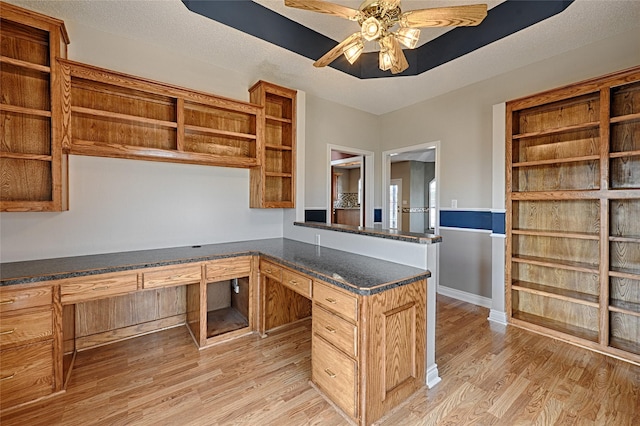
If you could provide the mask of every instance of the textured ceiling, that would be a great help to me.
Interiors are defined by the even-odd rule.
[[[64,20],[71,20],[108,32],[162,46],[166,48],[216,65],[225,64],[227,68],[251,81],[265,79],[374,114],[383,114],[565,52],[640,27],[640,0],[576,0],[564,12],[457,59],[416,76],[361,80],[329,67],[318,69],[311,65],[314,61],[189,11],[180,0],[143,0],[133,1],[111,0],[55,1],[7,0],[11,3],[21,5]],[[282,0],[259,0],[259,3],[338,41],[352,32],[354,23],[334,17],[282,7]],[[422,1],[402,0],[404,10],[456,4],[473,4],[481,1]],[[426,41],[442,33],[441,29],[423,30],[420,41]],[[357,8],[360,2],[336,0],[334,2]],[[488,1],[490,7],[500,2]]]

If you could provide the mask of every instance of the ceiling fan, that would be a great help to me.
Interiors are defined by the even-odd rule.
[[[476,26],[487,16],[487,4],[482,4],[423,9],[402,12],[399,0],[365,0],[357,10],[334,3],[320,0],[284,0],[285,6],[333,15],[358,22],[362,29],[349,36],[314,63],[315,67],[324,67],[343,54],[352,65],[364,51],[364,41],[377,41],[380,47],[379,56],[379,68],[384,71],[390,70],[394,74],[401,73],[409,67],[400,43],[410,49],[416,48],[420,33],[419,28],[434,27]],[[397,23],[398,28],[393,31]]]

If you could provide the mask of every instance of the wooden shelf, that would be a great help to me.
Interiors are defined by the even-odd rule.
[[[557,299],[585,305],[597,308],[599,307],[599,296],[580,292],[572,290],[564,289],[546,285],[522,281],[514,281],[512,284],[512,290],[527,292]]]
[[[0,104],[0,111],[5,111],[15,113],[35,116],[46,117],[50,118],[52,115],[51,111],[20,107],[6,104]]]
[[[138,116],[131,115],[112,112],[81,107],[73,106],[71,109],[72,115],[73,113],[109,119],[119,120],[137,123],[140,123],[157,126],[171,128],[177,128],[177,123]]]
[[[50,73],[51,69],[49,66],[33,63],[0,55],[0,63],[10,64],[11,65],[22,68],[27,69],[38,71],[45,73]]]
[[[509,102],[506,106],[507,135],[505,150],[507,155],[506,232],[506,303],[510,318],[518,326],[559,338],[614,356],[637,361],[640,349],[640,234],[640,140],[636,137],[640,128],[640,65],[627,70]]]
[[[614,124],[619,123],[640,120],[640,113],[636,113],[632,114],[629,114],[621,116],[611,117],[610,119],[610,123]]]
[[[265,148],[268,149],[284,151],[292,151],[293,148],[290,146],[281,145],[265,144]]]
[[[31,154],[12,152],[8,152],[2,151],[0,154],[0,158],[7,158],[25,160],[31,160],[51,162],[53,158],[51,155],[45,155]]]
[[[569,238],[591,240],[599,240],[600,238],[599,234],[580,233],[563,231],[554,231],[534,230],[530,230],[512,229],[511,233],[515,235],[524,235],[537,236],[552,237]]]
[[[574,157],[555,159],[542,160],[513,163],[512,166],[513,168],[532,167],[534,166],[549,165],[577,162],[599,160],[600,156],[598,155],[590,155],[588,156]]]
[[[518,263],[523,263],[535,265],[544,266],[590,273],[599,273],[599,269],[597,265],[581,262],[560,261],[556,259],[551,259],[539,257],[527,256],[513,256],[511,260]]]
[[[66,69],[64,100],[71,108],[65,121],[72,124],[64,128],[67,151],[75,154],[244,168],[253,168],[260,165],[263,140],[262,125],[259,119],[264,116],[263,108],[256,105],[178,87],[83,64],[65,60],[60,62],[60,66]]]
[[[611,268],[609,272],[610,277],[611,276],[623,278],[627,278],[635,280],[640,280],[640,270],[621,268]]]
[[[249,326],[248,319],[236,309],[232,307],[227,307],[212,311],[207,312],[207,338],[209,338],[227,333],[233,331],[245,328]]]
[[[295,124],[297,91],[263,81],[259,81],[249,89],[251,102],[263,106],[265,113],[263,126],[265,146],[261,153],[260,168],[252,169],[250,173],[251,188],[250,207],[255,208],[293,208],[295,204],[295,179],[296,143]]]
[[[289,124],[293,123],[292,122],[292,120],[287,118],[278,117],[269,115],[267,115],[266,114],[265,119],[269,121],[273,121]]]
[[[575,337],[593,342],[598,342],[598,332],[588,329],[565,323],[540,316],[530,314],[525,312],[513,311],[511,315],[517,320],[536,325],[563,333],[567,335],[571,340],[571,337]]]
[[[612,311],[635,316],[640,316],[640,303],[636,303],[615,299],[610,300],[609,310]]]
[[[199,126],[189,125],[184,125],[185,131],[207,134],[232,137],[242,139],[256,140],[258,136],[251,134],[241,133],[209,128]]]
[[[640,150],[634,150],[634,151],[614,152],[610,153],[609,156],[611,158],[632,157],[633,156],[640,156]]]
[[[599,127],[599,122],[595,121],[596,122],[591,122],[574,125],[555,128],[545,130],[541,131],[518,134],[513,135],[512,138],[514,140],[533,137],[543,136],[557,134],[575,131],[591,129]]]

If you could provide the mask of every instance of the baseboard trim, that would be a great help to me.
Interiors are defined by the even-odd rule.
[[[429,389],[431,389],[441,381],[441,379],[439,376],[438,367],[437,369],[437,364],[433,364],[427,368],[426,380],[426,384]]]
[[[480,306],[487,308],[491,308],[492,300],[486,297],[477,295],[456,289],[451,288],[440,285],[437,290],[437,293],[446,296],[462,301]]]
[[[507,317],[506,312],[492,309],[490,311],[490,316],[489,314],[488,320],[495,323],[503,325],[507,325]]]

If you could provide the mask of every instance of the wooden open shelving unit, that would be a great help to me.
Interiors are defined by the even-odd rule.
[[[59,130],[57,126],[61,116],[60,91],[57,83],[59,71],[54,57],[66,57],[66,47],[69,41],[63,21],[0,2],[0,46],[0,170],[0,211],[58,211],[67,210],[66,156],[62,153]]]
[[[58,60],[63,80],[63,147],[71,154],[87,155],[246,168],[259,167],[263,148],[262,132],[264,109],[260,106],[149,80],[67,60]]]
[[[265,143],[261,161],[262,167],[251,170],[250,178],[251,183],[250,206],[254,208],[294,208],[295,202],[296,116],[296,91],[263,81],[259,81],[249,89],[251,102],[265,107],[264,124],[264,137]]]
[[[640,67],[627,70],[507,103],[506,173],[507,183],[506,299],[509,323],[640,364]]]

